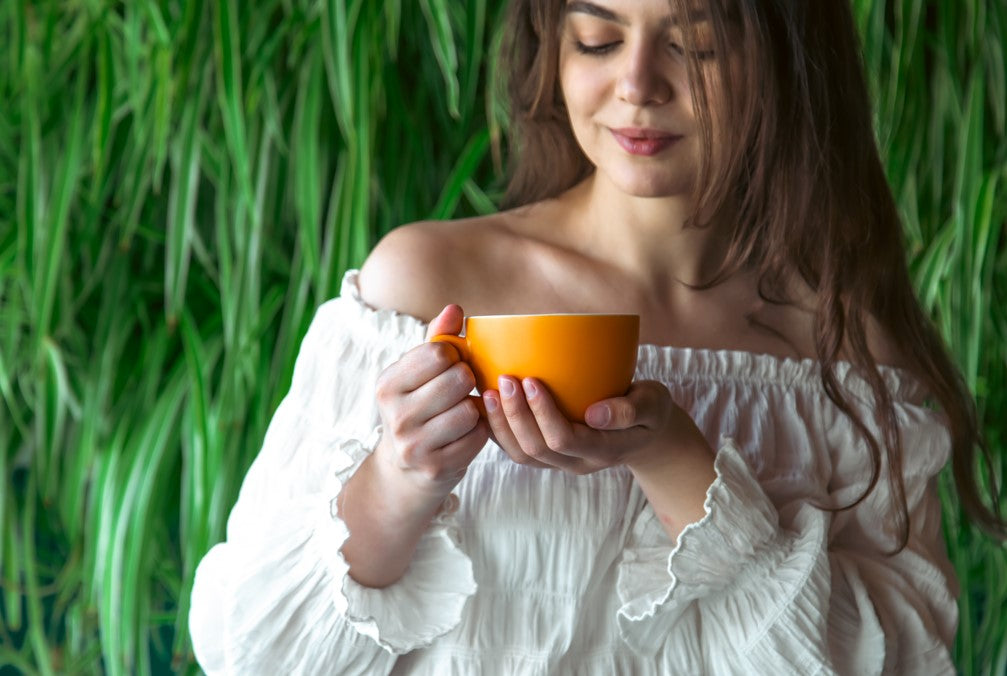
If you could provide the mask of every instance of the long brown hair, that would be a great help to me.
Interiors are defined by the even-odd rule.
[[[953,474],[963,508],[975,523],[998,539],[1007,539],[1007,525],[1000,515],[996,488],[991,489],[992,508],[983,501],[976,475],[976,451],[980,449],[990,479],[994,478],[973,400],[939,335],[920,307],[907,270],[901,224],[876,146],[859,40],[848,1],[810,2],[803,0],[711,0],[703,7],[713,29],[716,54],[743,53],[733,66],[723,57],[716,64],[718,115],[710,115],[710,84],[697,57],[688,60],[693,101],[702,134],[704,152],[693,227],[723,226],[732,232],[730,251],[710,286],[743,267],[759,271],[759,293],[768,300],[787,303],[786,280],[797,274],[816,293],[815,326],[816,352],[825,393],[851,420],[869,448],[872,471],[869,485],[854,507],[877,486],[884,464],[895,507],[896,551],[904,548],[909,536],[908,510],[902,477],[903,449],[893,399],[868,343],[868,322],[874,321],[902,357],[905,368],[919,378],[945,416],[951,434]],[[511,107],[511,178],[504,206],[516,206],[554,197],[594,171],[573,137],[558,80],[559,44],[566,0],[513,0],[504,57],[508,64],[507,92]],[[853,407],[835,371],[844,351],[872,391],[880,435],[875,435]],[[693,55],[690,13],[696,13],[695,0],[668,0],[680,20],[685,20],[685,50]]]

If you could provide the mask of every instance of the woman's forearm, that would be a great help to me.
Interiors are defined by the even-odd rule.
[[[417,545],[443,503],[446,495],[422,490],[405,480],[399,470],[382,461],[377,450],[366,459],[345,485],[337,500],[338,514],[349,530],[349,537],[342,548],[343,555],[349,565],[349,575],[361,585],[377,588],[385,587],[395,582],[404,575],[415,552]]]

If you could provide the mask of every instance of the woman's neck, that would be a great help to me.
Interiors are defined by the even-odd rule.
[[[727,251],[728,241],[722,232],[710,227],[697,228],[686,225],[695,205],[692,197],[642,198],[630,196],[618,190],[597,173],[557,198],[568,216],[564,229],[568,245],[574,247],[595,258],[603,259],[620,268],[629,276],[639,278],[640,282],[656,288],[666,288],[673,284],[697,285],[709,281],[719,268]]]

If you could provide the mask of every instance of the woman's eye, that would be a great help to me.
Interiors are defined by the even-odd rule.
[[[597,45],[589,45],[576,40],[575,45],[577,51],[583,54],[597,56],[602,56],[614,50],[620,43],[618,42],[613,42]]]
[[[715,51],[711,49],[705,50],[694,50],[690,53],[699,60],[712,60],[715,56]],[[687,50],[682,45],[673,42],[669,44],[670,49],[680,56],[686,56]]]

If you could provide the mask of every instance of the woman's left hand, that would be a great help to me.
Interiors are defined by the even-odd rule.
[[[521,381],[504,375],[499,382],[499,391],[486,391],[483,396],[492,435],[498,444],[516,462],[524,465],[558,468],[574,474],[587,474],[618,465],[648,465],[675,451],[676,444],[697,442],[696,428],[690,417],[673,402],[667,388],[657,381],[635,381],[625,396],[597,402],[586,410],[586,424],[572,422],[561,413],[552,397],[540,381],[529,377]]]

